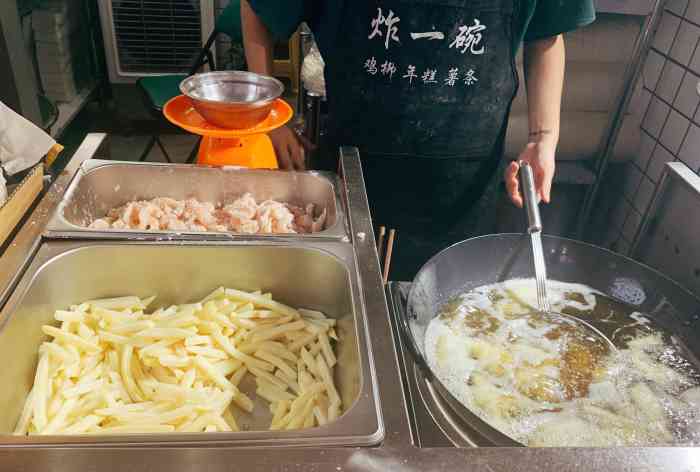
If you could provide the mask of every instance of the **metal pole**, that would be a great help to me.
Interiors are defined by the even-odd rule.
[[[307,168],[311,165],[318,155],[318,147],[320,143],[321,113],[321,104],[323,96],[314,92],[307,92],[307,103],[305,112],[305,125],[304,134],[307,139],[317,147],[317,150],[307,154]]]
[[[299,58],[300,58],[298,66],[299,86],[297,97],[297,112],[299,120],[303,120],[304,112],[306,108],[306,99],[302,77],[302,72],[303,62],[308,50],[308,42],[311,37],[311,33],[303,24],[300,28],[299,41]]]
[[[323,96],[314,92],[307,92],[309,102],[308,103],[307,107],[308,114],[306,120],[305,136],[314,144],[317,145],[320,143],[320,126],[321,104]]]
[[[577,239],[584,239],[584,231],[590,227],[589,222],[594,204],[599,192],[603,177],[606,171],[620,131],[622,127],[624,116],[634,92],[637,81],[640,77],[649,48],[653,38],[653,34],[659,22],[666,0],[655,0],[654,4],[641,31],[630,62],[626,71],[621,91],[615,107],[610,115],[606,130],[599,147],[598,158],[595,169],[596,177],[595,182],[589,188],[584,199],[583,207],[579,214],[577,232]]]

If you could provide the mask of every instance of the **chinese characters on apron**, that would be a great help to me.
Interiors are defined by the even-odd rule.
[[[517,90],[518,79],[514,62],[513,25],[518,1],[512,0],[388,0],[384,1],[347,1],[333,54],[326,61],[327,90],[330,110],[329,141],[332,145],[353,145],[360,148],[374,222],[398,228],[398,238],[393,265],[399,278],[411,277],[429,257],[450,243],[478,234],[485,225],[484,216],[494,214],[495,178],[501,155],[510,106]]]

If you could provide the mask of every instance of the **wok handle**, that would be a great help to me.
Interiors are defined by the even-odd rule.
[[[542,225],[535,187],[535,182],[533,172],[531,166],[526,162],[522,161],[518,163],[520,168],[519,174],[520,178],[521,189],[528,220],[528,233],[538,232],[542,230]]]

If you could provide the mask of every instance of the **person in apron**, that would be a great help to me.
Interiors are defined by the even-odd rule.
[[[531,142],[520,157],[532,161],[540,195],[547,202],[553,173],[563,75],[563,45],[558,33],[594,20],[590,0],[571,0],[571,3],[549,0],[354,0],[300,1],[299,19],[306,19],[316,33],[326,65],[326,84],[330,118],[322,148],[326,156],[335,156],[339,145],[356,145],[360,150],[373,223],[397,229],[391,277],[408,281],[431,256],[450,244],[473,236],[494,232],[495,205],[509,111],[519,85],[514,56],[529,24],[536,20],[538,9],[557,4],[567,3],[566,9],[579,10],[573,22],[550,36],[556,65],[549,84],[527,86],[539,94],[530,101],[536,103],[544,96],[556,104],[543,112],[530,105]],[[271,73],[270,30],[274,30],[275,9],[271,0],[244,0],[241,6],[244,42],[250,70],[261,73]],[[287,128],[271,135],[282,167],[299,168],[299,144]],[[522,204],[517,187],[517,163],[506,167],[506,183],[514,203]],[[564,10],[548,13],[556,17]],[[542,57],[529,58],[541,62]]]

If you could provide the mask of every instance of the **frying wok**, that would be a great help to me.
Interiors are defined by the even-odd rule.
[[[426,328],[444,303],[453,297],[477,287],[516,278],[534,277],[529,234],[498,234],[478,237],[460,242],[442,251],[425,264],[414,279],[409,295],[407,309],[399,321],[405,341],[423,375],[445,401],[465,430],[475,434],[481,439],[476,442],[481,446],[517,446],[522,445],[496,430],[459,402],[435,376],[425,360],[424,339]],[[550,236],[543,236],[544,251],[550,279],[587,285],[615,299],[634,306],[636,310],[647,314],[669,333],[676,335],[690,350],[690,355],[697,358],[700,353],[700,344],[693,332],[699,328],[700,300],[675,282],[649,267],[623,256],[584,242]]]

